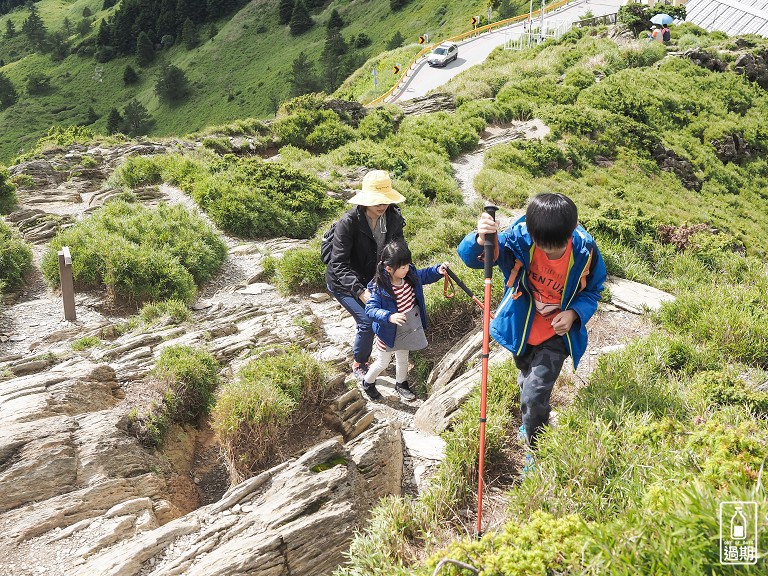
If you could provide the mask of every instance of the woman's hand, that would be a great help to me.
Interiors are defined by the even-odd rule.
[[[438,270],[439,273],[445,275],[449,267],[449,263],[447,262],[443,262],[440,266]]]
[[[562,336],[568,332],[578,317],[577,313],[573,310],[568,310],[561,312],[555,316],[551,323],[557,335]]]
[[[389,321],[397,326],[401,326],[405,324],[406,320],[406,315],[402,313],[396,312],[390,315]]]
[[[364,304],[366,304],[370,298],[370,290],[366,289],[358,295],[358,299]]]
[[[484,243],[486,234],[493,234],[498,233],[499,227],[498,222],[491,217],[487,212],[483,212],[479,217],[477,227],[478,233],[477,242],[482,245]]]

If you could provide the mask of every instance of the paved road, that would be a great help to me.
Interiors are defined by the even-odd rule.
[[[421,96],[446,83],[453,77],[471,67],[484,61],[495,48],[504,44],[508,37],[519,36],[524,30],[524,23],[519,23],[488,33],[484,33],[476,38],[465,41],[459,45],[459,57],[444,68],[431,68],[426,63],[426,58],[422,58],[403,85],[388,101],[391,102],[407,100]],[[555,23],[565,23],[569,25],[582,17],[585,13],[590,12],[595,16],[616,13],[621,5],[625,4],[627,0],[578,0],[554,12],[545,14],[545,27],[555,27]],[[534,21],[534,29],[538,27],[539,19]]]

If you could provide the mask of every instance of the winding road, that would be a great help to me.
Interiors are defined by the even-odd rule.
[[[387,101],[392,102],[403,101],[426,95],[430,91],[446,83],[455,76],[471,67],[484,61],[494,49],[505,44],[508,39],[517,38],[524,33],[527,22],[524,21],[460,42],[458,58],[443,68],[432,68],[427,65],[425,55],[408,73],[407,78]],[[545,13],[545,21],[544,28],[555,28],[559,25],[568,27],[589,12],[594,16],[601,16],[615,13],[627,0],[577,0],[555,11]],[[538,27],[539,20],[534,17],[534,30]]]

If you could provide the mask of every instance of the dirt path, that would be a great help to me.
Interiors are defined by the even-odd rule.
[[[461,189],[466,204],[470,205],[480,199],[474,187],[474,178],[480,171],[483,165],[485,154],[489,149],[497,145],[521,139],[539,139],[549,135],[550,129],[537,118],[526,122],[516,122],[500,125],[489,125],[482,135],[477,148],[471,152],[462,155],[452,162],[455,177]]]

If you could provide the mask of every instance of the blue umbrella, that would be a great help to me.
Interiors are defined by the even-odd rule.
[[[657,14],[650,19],[651,23],[658,25],[664,25],[672,23],[674,19],[673,17],[669,15],[664,13],[659,13],[661,14]]]

